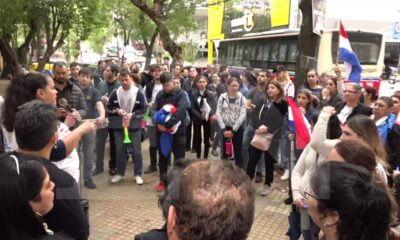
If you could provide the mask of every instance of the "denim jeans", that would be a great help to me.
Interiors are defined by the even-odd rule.
[[[143,163],[141,149],[141,129],[136,129],[134,130],[129,130],[129,137],[131,141],[131,146],[133,151],[132,156],[133,154],[134,166],[134,176],[141,176],[142,174]],[[127,163],[126,151],[127,151],[128,144],[123,143],[124,139],[124,132],[121,130],[116,130],[115,133],[116,157],[117,156],[116,163],[117,161],[117,174],[124,177]]]
[[[93,150],[94,143],[95,137],[95,132],[91,132],[82,136],[80,143],[81,150],[83,151],[83,177],[84,181],[89,181],[92,177],[92,170],[94,157]]]
[[[248,124],[244,132],[242,148],[243,164],[243,169],[246,171],[249,159],[249,157],[250,143],[255,133],[255,130],[253,126],[249,125]],[[258,161],[256,169],[256,172],[263,172],[265,169],[265,162],[263,161]],[[263,152],[259,159],[264,159],[264,153]]]

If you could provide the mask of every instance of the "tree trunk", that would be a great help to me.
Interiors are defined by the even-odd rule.
[[[29,26],[29,32],[25,39],[23,44],[18,48],[18,59],[19,63],[24,64],[25,64],[28,62],[28,58],[29,48],[32,41],[38,29],[37,23],[35,20],[31,20]]]
[[[4,68],[2,72],[0,77],[1,79],[8,78],[8,75],[12,75],[12,76],[20,72],[22,70],[21,69],[18,63],[16,56],[11,48],[8,38],[4,36],[0,38],[0,51],[4,61]]]
[[[299,8],[302,13],[302,23],[300,29],[298,49],[298,57],[296,66],[295,77],[296,81],[295,85],[297,90],[303,83],[307,77],[307,70],[312,68],[316,68],[317,63],[316,59],[317,49],[319,43],[320,37],[319,35],[313,33],[312,10],[312,0],[301,0],[299,4]]]
[[[152,9],[147,5],[146,1],[142,0],[131,0],[131,2],[145,14],[155,23],[157,28],[160,35],[160,38],[163,43],[165,50],[169,52],[173,59],[173,62],[182,62],[182,53],[181,49],[172,39],[167,25],[165,19],[166,18],[165,13],[162,9],[165,9],[166,0],[154,0]]]

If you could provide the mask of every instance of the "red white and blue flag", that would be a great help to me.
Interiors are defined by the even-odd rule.
[[[310,141],[311,129],[311,125],[303,113],[295,102],[291,97],[288,97],[288,115],[289,125],[296,135],[296,149],[304,149]]]
[[[361,65],[355,54],[352,50],[347,34],[345,30],[341,21],[340,20],[340,25],[339,46],[339,59],[340,61],[344,61],[346,67],[347,77],[348,81],[359,83],[361,79],[361,75],[362,69]]]

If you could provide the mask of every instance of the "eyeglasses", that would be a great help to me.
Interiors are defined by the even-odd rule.
[[[302,194],[300,195],[302,195],[304,199],[308,200],[310,196],[311,197],[315,199],[318,200],[318,199],[314,194],[310,193],[309,189],[307,188],[304,190],[303,190]]]
[[[347,90],[342,91],[345,93],[353,93],[353,94],[357,93],[357,91]]]

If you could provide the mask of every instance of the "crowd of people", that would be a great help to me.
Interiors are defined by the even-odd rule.
[[[273,191],[274,171],[278,170],[282,181],[289,180],[290,191],[285,203],[292,204],[291,218],[299,218],[299,222],[289,221],[290,228],[288,232],[291,239],[318,239],[319,234],[328,239],[386,239],[395,233],[391,230],[398,221],[397,205],[400,201],[400,88],[392,97],[378,96],[376,89],[354,83],[345,84],[339,71],[319,73],[314,69],[308,70],[303,86],[296,90],[284,65],[277,65],[273,71],[249,69],[243,72],[231,70],[226,66],[210,65],[203,71],[191,66],[185,67],[165,60],[164,64],[153,64],[142,73],[138,65],[121,64],[111,61],[100,61],[94,71],[72,62],[69,67],[63,62],[54,63],[52,76],[31,72],[14,76],[2,101],[1,121],[2,125],[0,151],[5,152],[0,158],[0,195],[1,206],[0,217],[8,226],[0,231],[1,239],[87,239],[89,235],[89,222],[81,201],[78,185],[81,180],[79,165],[83,162],[82,183],[88,190],[97,188],[92,176],[104,173],[105,147],[108,139],[110,148],[108,171],[112,185],[125,180],[128,159],[131,153],[134,167],[132,175],[137,185],[145,184],[143,175],[158,172],[160,181],[155,187],[156,192],[163,192],[162,208],[166,223],[164,228],[137,235],[135,239],[246,239],[254,219],[255,182],[265,181],[259,195],[268,196]],[[297,136],[288,119],[288,98],[293,99],[311,127],[311,140],[303,149],[294,148]],[[268,148],[262,149],[252,143],[253,137],[266,135],[270,136]],[[142,141],[149,141],[149,166],[143,166]],[[195,153],[196,160],[187,160],[186,152]],[[221,160],[209,160],[210,154]],[[291,159],[292,151],[296,159]]]

